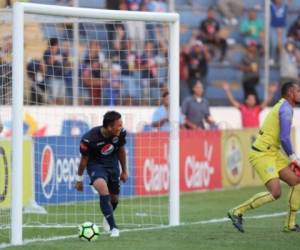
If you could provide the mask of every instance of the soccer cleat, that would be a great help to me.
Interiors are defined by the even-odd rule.
[[[240,232],[244,233],[246,231],[244,231],[242,223],[243,223],[243,219],[241,214],[237,215],[236,216],[233,212],[233,210],[230,210],[227,214],[229,218],[232,222],[232,223],[236,229],[237,228]]]
[[[119,237],[120,233],[119,234],[119,229],[117,228],[113,228],[110,232],[110,237]]]
[[[300,226],[297,224],[295,224],[295,226],[291,228],[290,228],[286,226],[284,227],[283,231],[286,232],[300,232]]]
[[[103,217],[103,221],[102,225],[104,230],[106,233],[110,232],[110,227],[105,217]]]

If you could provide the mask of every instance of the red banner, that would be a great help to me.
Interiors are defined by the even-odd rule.
[[[221,178],[221,133],[218,131],[206,131],[200,130],[198,131],[181,131],[180,136],[180,190],[183,192],[198,190],[204,190],[220,188],[222,187]]]
[[[134,148],[135,146],[135,167],[136,189],[136,195],[148,195],[165,194],[168,192],[169,180],[169,174],[167,161],[168,153],[168,133],[162,132],[150,132],[148,133],[142,133],[136,134],[135,139]]]
[[[183,192],[198,190],[221,188],[221,135],[219,131],[197,131],[180,131],[180,190]],[[135,169],[136,191],[136,195],[149,195],[166,194],[168,191],[169,183],[168,154],[168,133],[162,132],[136,133],[135,142]]]

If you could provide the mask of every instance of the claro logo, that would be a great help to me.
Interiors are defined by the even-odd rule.
[[[209,166],[212,159],[213,150],[213,146],[209,145],[207,141],[205,141],[204,144],[204,153],[205,159],[202,161],[197,160],[195,155],[191,155],[187,156],[185,161],[184,172],[185,183],[188,189],[189,188],[196,188],[207,187],[209,186],[211,181],[211,177],[214,173],[214,169],[213,166]]]
[[[155,192],[166,191],[168,190],[169,182],[169,173],[167,161],[168,147],[165,143],[163,153],[163,157],[164,163],[160,163],[160,164],[156,163],[154,158],[152,157],[146,158],[144,162],[143,169],[143,179],[144,187],[147,192]]]
[[[149,158],[145,160],[144,165],[144,176],[143,174],[144,182],[144,186],[146,191],[163,191],[168,190],[169,180],[169,176],[168,165],[166,164],[157,164],[155,163],[153,158]]]

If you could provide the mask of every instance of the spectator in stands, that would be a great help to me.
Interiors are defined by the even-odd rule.
[[[151,104],[157,104],[159,100],[160,92],[160,83],[158,80],[158,67],[156,59],[157,51],[153,42],[149,40],[145,42],[144,51],[140,59],[140,65],[142,82],[141,80],[142,94],[141,94],[143,102],[148,102],[143,104],[148,104],[150,100],[152,103]]]
[[[201,82],[197,81],[194,86],[193,89],[193,96],[187,97],[183,102],[181,107],[181,111],[184,116],[184,120],[185,126],[188,129],[196,129],[198,128],[205,129],[204,121],[207,122],[210,128],[216,128],[217,126],[214,120],[212,119],[209,108],[209,104],[207,100],[203,97],[203,86]]]
[[[12,92],[12,64],[11,60],[12,50],[12,37],[9,35],[4,35],[2,41],[0,41],[0,46],[1,44],[0,51],[0,104],[11,104]]]
[[[124,9],[124,5],[125,5],[125,9],[127,9],[126,5],[125,0],[106,0],[106,9],[111,10],[119,10]],[[112,43],[114,40],[115,27],[115,23],[111,22],[107,22],[105,26],[106,26],[108,39],[110,47],[111,49],[112,47]]]
[[[169,93],[168,91],[164,91],[161,98],[161,106],[158,107],[154,112],[152,118],[152,122],[151,126],[161,131],[168,131],[170,130],[169,117]]]
[[[187,46],[185,45],[181,48],[180,53],[180,63],[179,61],[180,67],[179,73],[180,77],[180,104],[181,104],[183,100],[187,97],[192,94],[192,92],[190,87],[188,83],[188,66],[187,68],[188,56],[187,58],[188,53]]]
[[[145,39],[146,31],[145,22],[127,21],[126,24],[126,30],[128,34],[128,37],[133,41],[135,50],[137,50],[138,54],[141,55],[144,48]],[[129,11],[145,11],[147,7],[146,5],[146,1],[144,0],[126,0],[127,7]]]
[[[300,15],[299,15],[292,25],[290,27],[288,31],[288,38],[292,38],[295,42],[297,46],[298,49],[300,49]]]
[[[150,0],[147,5],[147,9],[152,12],[167,12],[168,10],[168,6],[166,2],[166,0]]]
[[[124,43],[123,43],[125,47],[122,47],[120,51],[119,49],[120,55],[120,61],[122,76],[121,75],[123,86],[121,90],[121,96],[127,98],[129,103],[134,102],[135,102],[139,99],[140,95],[140,87],[137,80],[138,76],[137,77],[138,71],[138,67],[137,63],[138,59],[137,53],[133,50],[133,44],[131,40],[128,40]]]
[[[12,6],[11,0],[4,0],[0,1],[0,8],[7,8]]]
[[[168,90],[164,90],[161,97],[160,105],[154,112],[152,116],[152,120],[151,127],[160,131],[170,131],[169,114],[169,94]],[[183,117],[181,114],[179,122],[181,126],[183,123]]]
[[[102,97],[101,99],[102,94],[101,92],[103,83],[102,78],[101,65],[97,59],[95,59],[90,61],[90,62],[86,61],[81,75],[83,87],[84,88],[88,91],[89,99],[90,102],[87,104],[90,104],[98,106],[102,104]]]
[[[44,72],[44,65],[38,60],[34,60],[33,58],[27,65],[27,75],[30,81],[30,97],[29,104],[32,105],[39,105],[46,104],[47,102],[48,96],[45,83]]]
[[[234,26],[238,24],[237,16],[238,17],[240,17],[243,13],[244,6],[243,5],[243,1],[241,0],[218,0],[217,5],[218,9],[224,17],[224,23],[228,25],[232,25]]]
[[[259,46],[262,44],[263,36],[263,24],[262,20],[257,17],[257,12],[255,8],[251,8],[248,13],[248,17],[242,20],[240,27],[240,31],[242,38],[243,44],[246,45],[251,41],[255,41]]]
[[[270,64],[273,65],[275,61],[273,60],[278,61],[280,53],[282,47],[285,43],[286,33],[286,26],[288,9],[288,5],[281,0],[273,0],[270,7],[271,17],[270,39]]]
[[[216,13],[214,8],[213,7],[209,7],[207,14],[207,18],[203,20],[200,24],[199,29],[198,39],[200,39],[203,43],[211,46],[215,46],[219,48],[221,52],[220,59],[221,63],[225,58],[225,57],[227,49],[227,44],[226,40],[222,37],[220,35],[220,24],[216,18]],[[214,52],[212,49],[212,54],[214,54]]]
[[[298,82],[299,76],[298,64],[300,61],[300,55],[298,50],[297,49],[296,45],[293,40],[289,39],[288,39],[283,50],[282,49],[280,64],[280,83],[281,85],[287,82]]]
[[[254,41],[249,40],[248,43],[247,49],[246,53],[242,59],[240,66],[241,71],[243,72],[242,81],[242,82],[245,100],[249,94],[253,94],[257,97],[256,86],[259,82],[260,77],[259,76],[259,55],[257,49],[257,45],[255,41]]]
[[[63,75],[66,88],[66,104],[68,104],[69,105],[73,103],[73,69],[72,64],[70,58],[70,45],[68,41],[65,41],[63,44],[62,52],[63,58]]]
[[[49,41],[49,45],[47,49],[44,53],[43,57],[46,68],[46,83],[47,85],[50,89],[50,98],[53,103],[60,104],[64,104],[65,90],[65,83],[63,77],[63,56],[59,47],[59,43],[57,38],[51,38]]]
[[[10,104],[11,99],[12,77],[12,67],[11,62],[6,61],[5,56],[2,50],[4,49],[0,48],[0,103],[1,105]]]
[[[95,40],[91,40],[88,45],[84,52],[83,57],[83,61],[84,63],[88,63],[95,60],[102,64],[106,62],[106,58],[105,54],[102,50],[99,41]]]
[[[115,63],[111,65],[110,75],[103,85],[103,93],[104,105],[110,105],[110,106],[114,105],[118,105],[122,104],[122,99],[120,94],[120,90],[122,86],[121,77],[121,65]]]
[[[244,103],[241,103],[236,100],[232,94],[229,84],[225,81],[223,84],[223,89],[224,89],[231,104],[240,111],[242,120],[242,127],[245,128],[258,128],[259,126],[259,115],[264,108],[271,102],[275,92],[277,91],[277,85],[271,85],[269,86],[269,90],[267,98],[261,103],[257,103],[256,97],[252,94],[248,94],[246,98]]]
[[[207,85],[207,80],[206,78],[208,73],[209,63],[211,59],[211,58],[208,47],[205,45],[199,40],[194,40],[192,39],[185,47],[183,51],[184,53],[186,63],[188,79],[188,86],[189,84],[191,91],[195,82],[195,81],[200,80],[206,87]]]

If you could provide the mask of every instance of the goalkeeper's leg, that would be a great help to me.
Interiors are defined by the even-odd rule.
[[[287,216],[285,221],[284,230],[285,231],[287,232],[292,231],[300,232],[300,227],[297,225],[296,220],[296,215],[298,210],[300,206],[300,177],[295,174],[288,166],[281,171],[280,172],[280,178],[288,184],[290,185],[290,188],[288,196],[288,209]]]
[[[256,194],[249,199],[243,203],[232,209],[234,215],[242,215],[247,211],[251,209],[255,209],[266,204],[271,202],[277,199],[281,196],[281,191],[280,182],[279,178],[275,178],[266,183],[265,185],[268,191],[264,192],[261,192]]]
[[[281,196],[281,191],[280,182],[279,178],[275,178],[270,180],[269,180],[265,185],[268,191],[266,192],[261,192],[256,194],[241,204],[235,207],[228,212],[228,216],[231,220],[233,224],[240,232],[244,232],[243,226],[242,224],[243,220],[242,217],[245,212],[249,210],[258,208],[259,207],[269,203],[277,199]]]

